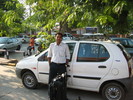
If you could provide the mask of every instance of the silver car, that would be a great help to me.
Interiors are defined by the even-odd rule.
[[[17,40],[19,39],[8,37],[0,37],[0,49],[11,50],[20,50],[21,49],[21,45],[22,45],[21,41]]]

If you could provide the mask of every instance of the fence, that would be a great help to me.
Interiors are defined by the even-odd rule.
[[[24,51],[16,50],[12,50],[0,49],[0,53],[3,55],[4,55],[5,58],[9,59],[9,52],[22,53],[23,53],[23,56],[26,56],[26,52]]]

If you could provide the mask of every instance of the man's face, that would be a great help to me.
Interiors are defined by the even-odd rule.
[[[57,34],[55,38],[57,43],[60,43],[62,40],[62,36]]]

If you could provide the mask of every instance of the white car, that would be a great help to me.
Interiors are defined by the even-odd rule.
[[[70,51],[71,55],[71,59],[69,63],[70,67],[67,68],[67,76],[68,74],[67,85],[68,87],[78,89],[91,91],[100,92],[106,100],[123,100],[125,96],[127,90],[131,89],[132,80],[133,72],[133,67],[132,60],[130,56],[124,49],[121,45],[116,46],[118,45],[111,43],[104,42],[86,41],[67,41],[66,43],[68,44]],[[21,77],[23,85],[27,88],[32,89],[37,87],[38,83],[41,83],[48,84],[49,70],[49,65],[47,59],[48,50],[46,50],[41,53],[40,54],[31,56],[27,58],[25,58],[17,63],[16,68],[16,74],[20,79]]]
[[[20,35],[15,37],[17,38],[17,39],[23,43],[29,42],[30,41],[30,37],[27,35]]]
[[[21,48],[21,44],[22,46],[21,40],[20,42],[17,38],[7,37],[0,37],[0,49],[9,50],[9,51],[16,50],[20,50]]]
[[[35,45],[39,45],[45,41],[45,37],[44,39],[45,36],[44,35],[40,35],[39,37],[35,39]]]

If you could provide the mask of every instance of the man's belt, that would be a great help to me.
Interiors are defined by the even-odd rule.
[[[65,65],[65,63],[59,63],[51,62],[58,65]]]

